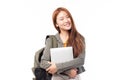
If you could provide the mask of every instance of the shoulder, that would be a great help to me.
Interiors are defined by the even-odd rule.
[[[49,47],[53,44],[51,43],[52,41],[50,37],[49,37],[47,38],[46,39],[45,43],[47,47],[48,45]]]
[[[57,39],[58,41],[57,36],[58,35],[47,35],[46,38],[46,42],[45,42],[47,46],[51,46],[51,47],[57,44]]]

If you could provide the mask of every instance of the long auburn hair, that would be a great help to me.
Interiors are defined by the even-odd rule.
[[[84,39],[84,37],[77,31],[75,25],[71,14],[66,8],[60,7],[58,8],[54,11],[52,16],[53,24],[57,31],[60,33],[60,31],[59,27],[56,26],[56,19],[58,14],[62,11],[66,12],[68,15],[70,17],[72,26],[70,30],[69,31],[69,37],[68,41],[67,46],[72,46],[73,48],[73,53],[74,57],[77,57],[81,52],[82,54],[82,50],[83,52],[85,48]]]

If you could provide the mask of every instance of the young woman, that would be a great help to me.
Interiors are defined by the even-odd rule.
[[[44,53],[42,57],[42,60],[40,66],[53,75],[52,78],[52,80],[80,80],[80,78],[78,74],[79,74],[85,71],[84,66],[83,68],[85,57],[85,44],[84,37],[77,31],[72,17],[70,13],[66,8],[61,7],[57,8],[53,13],[53,17],[52,15],[53,21],[53,23],[55,27],[58,32],[55,36],[57,40],[58,46],[59,47],[63,47],[72,46],[73,48],[73,50],[74,60],[68,61],[69,62],[60,63],[54,64],[56,63],[50,62],[51,57],[50,59],[50,47],[51,49],[50,45],[52,45],[51,40],[48,38],[46,42],[46,47],[44,51]]]

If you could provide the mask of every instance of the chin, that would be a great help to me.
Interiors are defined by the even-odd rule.
[[[66,28],[67,30],[71,30],[71,26]]]

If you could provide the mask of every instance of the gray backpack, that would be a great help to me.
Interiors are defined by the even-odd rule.
[[[40,68],[41,56],[42,58],[43,52],[45,47],[42,48],[35,53],[34,60],[34,67],[32,69],[34,76],[35,74],[35,78],[32,79],[34,80],[51,80],[51,76],[53,75],[49,75],[44,69]],[[52,45],[51,48],[54,48],[58,46],[57,43],[56,37],[53,35],[48,35],[47,34],[46,39],[48,38],[52,39],[51,40]]]

